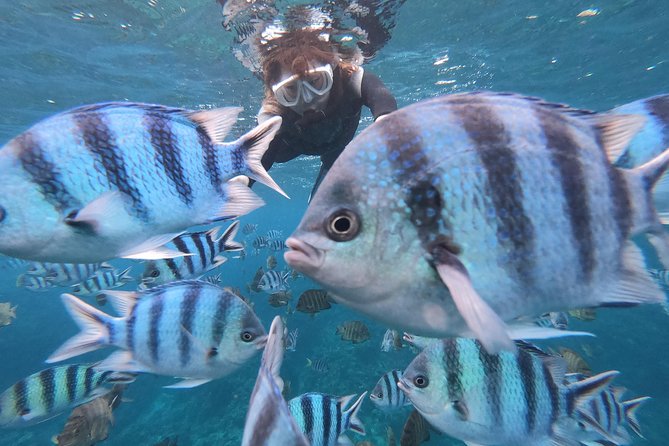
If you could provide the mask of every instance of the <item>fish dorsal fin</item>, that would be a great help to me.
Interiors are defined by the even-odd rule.
[[[592,121],[594,125],[598,130],[601,137],[603,147],[610,162],[614,164],[629,145],[634,136],[643,128],[646,120],[642,115],[627,114],[621,115],[603,114],[601,115],[594,115],[588,119]]]
[[[599,374],[567,385],[568,390],[571,396],[569,400],[573,406],[568,408],[571,414],[572,409],[588,401],[600,393],[609,386],[610,382],[620,373],[613,370],[605,372]]]
[[[129,291],[109,290],[106,290],[100,294],[105,296],[109,300],[116,311],[121,315],[125,316],[129,315],[139,299],[141,293]]]
[[[200,125],[205,131],[214,144],[223,144],[226,136],[237,121],[237,117],[244,108],[238,107],[227,107],[208,110],[195,111],[187,114],[188,118]]]

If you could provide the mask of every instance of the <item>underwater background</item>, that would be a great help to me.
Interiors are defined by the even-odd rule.
[[[571,0],[498,1],[407,0],[400,10],[391,40],[366,66],[381,77],[402,106],[442,94],[475,90],[511,91],[599,111],[669,90],[669,9],[665,0],[611,0],[595,2]],[[42,118],[81,104],[118,100],[158,103],[192,109],[239,105],[245,108],[228,141],[253,128],[262,97],[262,83],[240,64],[230,52],[231,37],[221,26],[221,7],[215,0],[81,1],[19,0],[0,2],[0,140],[2,144]],[[222,274],[222,285],[240,288],[255,304],[254,309],[267,329],[275,314],[286,315],[289,330],[300,328],[296,352],[287,352],[281,375],[290,385],[290,398],[311,390],[341,396],[371,390],[381,374],[394,368],[403,369],[415,355],[407,348],[383,353],[379,348],[386,328],[338,304],[314,316],[269,306],[266,293],[251,293],[246,288],[259,266],[265,266],[268,251],[248,252],[245,259],[230,258],[215,273]],[[115,423],[106,445],[152,445],[168,435],[179,435],[179,445],[239,445],[249,398],[259,365],[259,355],[231,375],[190,390],[162,389],[174,379],[142,374],[123,396],[129,400],[115,411]],[[568,346],[584,355],[594,372],[615,369],[621,372],[615,383],[629,389],[628,396],[650,395],[653,399],[638,412],[646,440],[635,438],[635,444],[664,445],[669,431],[669,317],[658,305],[635,308],[598,310],[595,322],[571,321],[570,329],[594,332],[598,337],[541,344]],[[0,265],[0,301],[19,305],[14,323],[0,329],[0,391],[46,367],[44,360],[77,330],[55,291],[36,293],[15,287],[16,276],[21,272],[5,262]],[[240,231],[236,239],[251,244],[254,237],[278,229],[286,238],[299,222],[319,166],[318,159],[306,157],[272,168],[271,175],[291,197],[290,201],[262,186],[253,188],[267,203],[239,221],[258,225],[256,232],[246,236]],[[385,445],[386,425],[392,426],[398,438],[410,408],[386,415],[366,400],[360,414],[373,446]],[[62,429],[67,413],[23,430],[0,430],[0,445],[45,445]],[[362,320],[368,325],[372,339],[356,345],[341,340],[334,330],[347,320]],[[304,277],[290,282],[294,307],[300,292],[316,286]],[[325,359],[330,369],[322,373],[306,367],[307,359]],[[115,267],[131,266],[136,278],[144,267],[138,262],[114,260]],[[113,349],[105,349],[70,362],[92,361],[106,357]],[[463,444],[434,433],[427,445]],[[367,112],[359,129],[372,122]],[[286,267],[280,254],[278,270]],[[356,443],[364,438],[348,433]],[[134,289],[136,281],[122,289]]]

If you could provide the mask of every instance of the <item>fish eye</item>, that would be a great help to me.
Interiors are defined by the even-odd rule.
[[[326,223],[326,232],[331,239],[335,241],[349,241],[356,237],[360,229],[359,218],[354,212],[348,209],[340,209],[331,214]]]
[[[428,386],[429,382],[428,378],[422,375],[417,375],[413,380],[415,386],[419,388],[424,388]]]
[[[376,396],[379,398],[383,398],[383,391],[382,393],[381,391],[377,393]]]
[[[252,341],[255,337],[251,332],[247,331],[246,331],[242,333],[241,336],[242,341],[247,342],[248,342]]]
[[[151,272],[150,276],[156,278],[160,276],[160,271],[156,269]]]
[[[1,206],[0,207],[0,222],[2,222],[5,218],[6,217],[6,213],[5,209]]]

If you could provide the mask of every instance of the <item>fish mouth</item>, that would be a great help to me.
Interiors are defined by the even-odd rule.
[[[263,349],[266,345],[268,340],[268,335],[264,335],[260,337],[258,337],[255,341],[255,345],[258,350],[259,350]]]
[[[295,237],[289,237],[286,241],[286,246],[291,249],[284,254],[284,259],[289,266],[307,275],[311,276],[322,267],[325,260],[324,251],[313,246]]]

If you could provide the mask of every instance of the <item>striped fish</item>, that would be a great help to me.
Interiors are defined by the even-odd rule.
[[[450,95],[416,103],[388,115],[356,136],[322,182],[297,229],[286,243],[292,249],[283,255],[288,265],[306,274],[334,295],[337,300],[378,320],[385,325],[427,337],[476,336],[490,352],[514,348],[505,323],[520,316],[591,306],[612,305],[618,306],[665,302],[665,296],[646,271],[640,249],[630,240],[633,235],[646,234],[665,264],[669,264],[669,236],[663,231],[651,199],[652,188],[669,166],[669,150],[637,169],[618,169],[607,158],[626,146],[643,124],[643,117],[590,113],[511,94],[483,92]]]
[[[283,193],[261,165],[260,160],[281,123],[281,118],[269,120],[233,142],[225,143],[223,139],[236,120],[239,108],[194,111],[140,103],[103,103],[83,106],[47,118],[11,140],[0,151],[0,252],[17,257],[44,262],[93,263],[117,257],[152,259],[179,254],[160,247],[189,227],[242,215],[262,205],[262,200],[246,186],[237,181],[228,181],[239,175],[249,176]]]
[[[37,292],[41,292],[48,291],[57,285],[48,279],[42,276],[33,275],[29,274],[21,274],[17,276],[16,283],[17,288],[24,288],[30,291]]]
[[[307,367],[312,369],[320,373],[327,373],[329,370],[329,366],[327,360],[322,358],[314,359],[307,358]]]
[[[265,292],[269,293],[273,293],[281,291],[287,291],[289,287],[287,280],[290,272],[281,272],[273,270],[270,270],[264,273],[258,284],[258,289]]]
[[[169,376],[184,377],[184,380],[167,387],[176,388],[187,388],[196,386],[231,373],[263,347],[266,339],[265,332],[260,322],[248,305],[235,295],[216,286],[203,281],[180,281],[141,292],[108,291],[104,293],[123,317],[112,317],[68,294],[61,295],[67,310],[83,331],[69,340],[50,356],[47,362],[58,362],[109,345],[124,349],[113,354],[98,366],[102,369],[135,372],[148,372]]]
[[[107,384],[132,382],[134,378],[131,374],[97,370],[94,364],[78,364],[52,367],[31,375],[17,382],[0,395],[0,427],[7,428],[17,428],[41,422],[51,418],[68,409],[96,398],[112,390],[103,386]]]
[[[243,433],[242,446],[308,446],[309,443],[295,422],[282,395],[284,383],[279,374],[285,349],[284,336],[285,327],[280,317],[276,315],[270,328],[257,379],[251,397]]]
[[[227,260],[222,254],[227,251],[239,251],[243,249],[243,245],[233,240],[239,228],[239,220],[229,226],[219,238],[218,234],[220,227],[208,231],[187,233],[177,237],[164,246],[170,250],[182,253],[182,256],[151,261],[147,262],[141,281],[143,286],[150,287],[173,281],[196,278],[207,272],[220,266]]]
[[[266,234],[266,238],[271,240],[281,238],[283,235],[283,231],[279,230],[269,230]]]
[[[267,246],[269,250],[274,252],[281,251],[285,250],[287,248],[284,240],[278,239],[273,239],[268,242]]]
[[[301,312],[312,314],[331,308],[331,303],[334,302],[332,298],[325,290],[319,289],[308,289],[299,296],[298,303],[296,309]]]
[[[361,321],[347,321],[339,325],[336,329],[336,334],[340,335],[341,339],[346,341],[350,341],[355,344],[357,343],[361,343],[369,339],[371,335],[368,328],[366,324]]]
[[[404,406],[411,405],[411,402],[407,400],[406,395],[399,389],[397,384],[402,377],[402,370],[392,370],[392,371],[385,373],[379,380],[370,394],[370,400],[379,408],[383,410],[390,411],[398,410]]]
[[[71,292],[79,296],[84,296],[98,294],[102,291],[120,287],[134,280],[129,274],[132,267],[129,267],[119,273],[114,269],[100,269],[91,277],[78,284],[71,287]]]
[[[289,409],[299,428],[305,435],[312,446],[335,446],[341,444],[350,444],[350,440],[344,434],[348,429],[365,436],[365,428],[358,418],[357,414],[367,393],[365,392],[348,407],[350,402],[355,400],[356,394],[343,397],[338,397],[314,392],[304,394],[292,399],[288,403]]]
[[[413,410],[407,419],[403,427],[402,434],[400,438],[400,446],[418,446],[430,439],[429,425],[417,410]]]
[[[61,286],[71,286],[86,280],[92,277],[100,270],[113,270],[113,266],[107,263],[72,264],[68,263],[59,263],[33,262],[27,273],[31,275],[41,276],[56,285]]]
[[[243,226],[242,231],[244,235],[248,235],[256,231],[258,227],[258,224],[254,224],[248,223]]]
[[[300,329],[296,328],[295,329],[289,332],[286,337],[286,350],[289,351],[295,352],[297,344],[299,330]]]
[[[471,444],[493,444],[497,446],[542,445],[552,441],[556,444],[573,444],[579,437],[563,437],[578,434],[570,430],[574,422],[575,409],[598,395],[619,372],[612,371],[564,385],[565,365],[561,358],[548,355],[528,344],[520,343],[515,352],[503,351],[498,354],[489,354],[477,340],[465,338],[449,338],[428,345],[405,370],[399,386],[421,415],[437,430]]]

